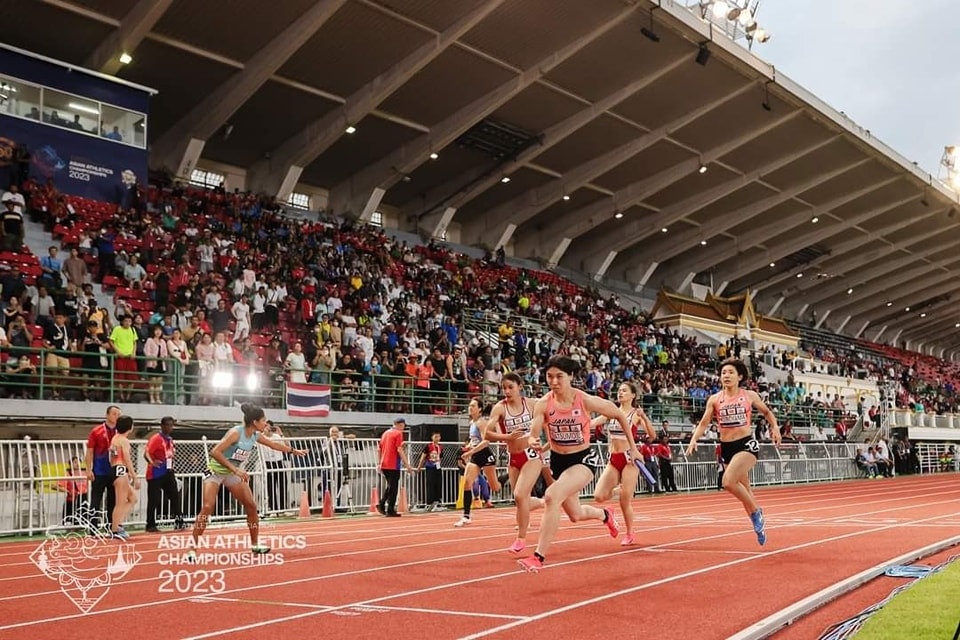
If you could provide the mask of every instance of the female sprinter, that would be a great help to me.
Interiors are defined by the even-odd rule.
[[[727,359],[721,364],[720,375],[722,390],[708,398],[704,414],[696,428],[686,452],[688,458],[696,449],[698,440],[706,430],[712,419],[716,417],[720,433],[721,458],[725,467],[722,484],[724,489],[739,499],[750,516],[759,545],[764,545],[766,540],[763,512],[757,503],[749,483],[749,474],[759,458],[759,442],[754,438],[751,417],[753,407],[761,412],[770,426],[772,443],[778,447],[781,440],[777,419],[754,391],[740,389],[740,383],[748,378],[748,371],[744,363],[737,359]]]
[[[483,438],[486,419],[490,414],[490,406],[481,409],[480,398],[472,398],[469,404],[468,413],[470,418],[469,437],[468,445],[461,457],[466,463],[463,479],[463,516],[454,526],[462,527],[471,523],[471,509],[473,497],[472,488],[481,470],[485,474],[492,492],[497,492],[501,489],[501,485],[496,475],[496,457],[489,445],[489,441]]]
[[[546,426],[551,452],[551,469],[555,482],[547,489],[544,499],[544,510],[537,549],[533,556],[517,561],[524,570],[535,573],[541,569],[558,528],[561,507],[572,522],[594,519],[602,520],[614,539],[620,534],[612,510],[580,505],[578,494],[594,477],[592,469],[583,462],[590,451],[591,411],[618,421],[628,444],[628,451],[632,459],[638,459],[640,455],[633,438],[631,426],[623,412],[610,401],[589,395],[571,386],[571,379],[579,371],[579,363],[567,357],[555,356],[548,361],[546,369],[547,383],[551,390],[535,403],[529,446],[537,446],[541,430]]]
[[[256,503],[248,483],[249,475],[242,467],[257,443],[275,450],[299,456],[305,456],[307,451],[294,449],[288,445],[267,437],[260,437],[267,426],[265,414],[261,407],[245,402],[241,407],[244,420],[243,424],[232,427],[212,450],[203,484],[203,501],[202,508],[196,519],[193,531],[194,549],[207,526],[209,517],[215,508],[220,487],[224,486],[245,509],[251,542],[251,551],[256,554],[269,553],[269,547],[258,545],[258,530],[259,520]],[[187,557],[189,561],[196,557],[192,548]]]
[[[632,499],[636,491],[639,474],[639,470],[627,453],[629,446],[627,439],[617,420],[609,420],[602,416],[595,419],[592,424],[594,428],[605,426],[610,455],[609,460],[597,483],[594,496],[596,501],[601,504],[611,499],[615,486],[620,488],[619,500],[626,527],[626,535],[620,544],[627,546],[634,544]],[[657,437],[652,424],[641,408],[637,407],[637,388],[633,383],[625,382],[618,387],[619,408],[626,415],[631,427],[631,433],[636,443],[638,435],[637,425],[643,426],[651,442]]]
[[[505,398],[494,406],[486,426],[484,440],[506,442],[509,454],[509,462],[508,473],[517,510],[516,515],[518,532],[516,541],[509,547],[509,551],[519,553],[526,547],[526,538],[531,510],[543,507],[543,500],[530,496],[540,474],[543,464],[540,447],[532,447],[529,442],[530,426],[533,417],[531,403],[521,394],[522,378],[513,371],[503,375],[501,386]]]
[[[137,493],[140,488],[140,481],[136,474],[136,469],[132,463],[131,448],[128,436],[133,426],[133,420],[130,416],[122,415],[116,421],[116,432],[110,441],[109,456],[114,479],[113,481],[116,499],[111,521],[111,527],[112,537],[123,540],[129,539],[129,535],[122,527],[123,522],[137,501]]]

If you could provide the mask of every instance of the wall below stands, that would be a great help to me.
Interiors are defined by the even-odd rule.
[[[83,423],[88,427],[102,421],[109,403],[4,399],[0,408],[0,418],[7,420],[6,424],[0,425],[0,438],[17,437],[26,430],[23,425],[30,424],[29,431],[35,433],[40,432],[43,437],[53,437],[36,426],[45,422],[50,422],[50,430],[63,428],[63,422]],[[331,411],[327,417],[318,418],[289,416],[285,409],[265,408],[266,417],[287,431],[304,435],[326,435],[328,427],[352,428],[362,433],[389,427],[396,415],[381,413]],[[134,418],[136,427],[154,427],[165,416],[172,416],[180,423],[193,426],[215,427],[239,423],[241,419],[240,407],[187,405],[162,405],[135,404],[120,406]],[[463,426],[467,424],[466,417],[457,415],[445,416],[412,414],[405,416],[409,427],[426,426]]]

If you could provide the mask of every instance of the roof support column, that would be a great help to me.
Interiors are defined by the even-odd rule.
[[[173,0],[139,0],[120,22],[119,27],[106,38],[86,59],[84,66],[113,76],[123,67],[119,57],[124,53],[131,54],[161,18],[171,4]]]
[[[625,8],[573,42],[529,67],[516,76],[459,110],[431,128],[430,132],[405,144],[391,153],[339,183],[330,191],[330,211],[340,215],[358,212],[361,206],[357,199],[365,199],[375,186],[388,189],[397,183],[403,175],[408,175],[429,159],[429,154],[434,150],[444,148],[472,126],[590,44],[633,15],[642,5],[638,3]]]
[[[343,104],[307,125],[302,131],[289,138],[270,154],[270,159],[258,161],[250,170],[248,180],[256,190],[277,194],[278,199],[285,200],[290,194],[286,189],[291,171],[299,174],[344,135],[347,127],[356,125],[410,79],[502,4],[506,0],[487,0],[383,73],[366,84],[347,97]],[[364,195],[365,199],[376,185],[372,185]]]
[[[870,323],[870,321],[869,320],[864,322],[864,323],[854,336],[855,339],[859,339],[866,329]]]
[[[235,74],[213,91],[158,139],[153,144],[151,153],[161,165],[172,168],[176,165],[178,177],[189,178],[185,170],[196,166],[206,140],[210,139],[247,100],[298,50],[345,4],[346,0],[318,0],[312,7],[274,38],[245,64],[243,70]]]
[[[767,315],[773,316],[781,306],[785,300],[785,296],[781,295],[776,302]]]
[[[820,328],[824,323],[827,318],[828,318],[832,311],[832,309],[828,309],[819,320],[815,325],[815,329],[820,329]]]

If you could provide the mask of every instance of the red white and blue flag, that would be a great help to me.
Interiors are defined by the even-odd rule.
[[[331,402],[331,386],[300,383],[286,383],[286,402],[288,415],[306,417],[324,417],[329,415]]]

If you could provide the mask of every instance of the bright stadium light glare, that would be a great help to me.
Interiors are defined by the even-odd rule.
[[[256,372],[252,371],[247,374],[246,379],[246,386],[248,391],[254,392],[260,388],[260,377]]]
[[[618,220],[623,218],[623,214],[622,212],[618,212],[615,214],[615,218],[618,219]]]
[[[133,59],[131,55],[126,52],[122,52],[119,58],[120,63],[126,65],[131,63]]]
[[[716,19],[724,19],[731,9],[725,0],[719,0],[714,3],[712,8],[713,14]]]
[[[796,276],[798,279],[803,277],[803,273],[801,272],[802,273],[798,273]]]
[[[228,371],[215,371],[211,380],[212,387],[216,389],[225,389],[230,388],[233,384],[233,374]]]
[[[749,8],[746,8],[741,11],[737,17],[739,24],[743,27],[747,26],[753,22],[753,15]]]
[[[847,291],[848,296],[849,295],[853,293],[853,289],[851,288],[850,287]]]

